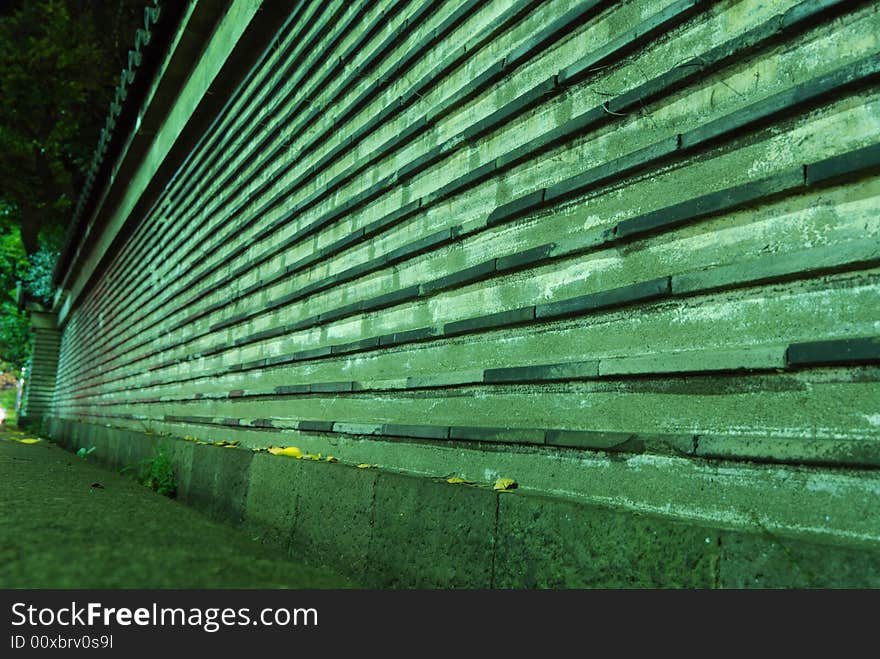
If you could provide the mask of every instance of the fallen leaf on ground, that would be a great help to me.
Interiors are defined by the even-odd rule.
[[[475,481],[470,481],[460,477],[452,477],[448,478],[446,482],[452,484],[460,484],[473,485]]]
[[[273,447],[268,449],[268,452],[274,455],[279,455],[291,457],[298,459],[302,459],[303,455],[300,449],[296,447],[287,447],[279,448]]]
[[[361,463],[357,465],[357,468],[364,469],[374,468],[378,468],[378,464]]]
[[[333,456],[329,455],[327,456],[326,457],[326,461],[332,463],[337,463],[339,459]]]
[[[37,438],[27,438],[19,439],[13,438],[12,442],[13,441],[24,444],[36,444],[42,441],[41,439]]]
[[[515,480],[510,478],[498,478],[494,484],[493,489],[497,491],[505,491],[514,489],[518,486]]]

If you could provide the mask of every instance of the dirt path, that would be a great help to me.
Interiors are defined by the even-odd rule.
[[[77,456],[45,440],[30,444],[19,441],[35,436],[0,430],[0,588],[336,588],[353,586],[343,578],[324,570],[304,566],[253,541],[242,531],[211,520],[196,511],[157,494],[128,477],[112,472]]]

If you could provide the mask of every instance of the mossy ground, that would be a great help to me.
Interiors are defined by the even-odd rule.
[[[144,487],[132,478],[110,471],[44,440],[30,445],[9,440],[33,435],[14,435],[8,427],[0,430],[0,555],[0,588],[346,588],[354,584],[326,570],[310,567],[254,541],[239,529],[213,521],[194,510]]]

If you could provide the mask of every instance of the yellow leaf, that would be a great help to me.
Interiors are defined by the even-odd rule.
[[[302,459],[303,455],[299,448],[295,447],[291,447],[277,448],[273,447],[268,449],[269,452],[274,455],[279,455],[291,457],[298,459]]]
[[[329,455],[327,456],[326,457],[326,461],[332,463],[337,463],[338,461],[338,459],[336,457]]]
[[[363,469],[378,468],[378,464],[377,464],[362,463],[357,465],[357,468]]]
[[[508,478],[498,478],[495,482],[493,489],[497,491],[503,491],[515,489],[518,486],[515,480]]]
[[[454,484],[460,484],[473,485],[475,481],[470,481],[460,477],[452,477],[447,479],[447,483]]]
[[[34,444],[38,443],[42,440],[38,438],[24,438],[22,439],[18,439],[14,441],[16,441],[23,444]]]

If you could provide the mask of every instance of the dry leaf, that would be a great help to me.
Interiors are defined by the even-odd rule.
[[[458,484],[473,485],[475,481],[470,481],[460,477],[452,477],[448,478],[446,482],[452,484]]]
[[[36,444],[42,441],[41,439],[37,438],[24,438],[22,439],[14,439],[12,440],[23,444]]]
[[[494,484],[493,489],[497,491],[505,491],[514,489],[518,486],[515,480],[510,478],[498,478]]]
[[[333,463],[337,463],[338,459],[332,455],[328,455],[325,459],[327,463],[328,462]]]
[[[362,463],[357,465],[357,468],[363,469],[378,468],[378,464],[377,464]]]
[[[275,455],[279,455],[291,457],[298,459],[302,459],[303,455],[300,449],[296,447],[291,447],[277,448],[273,447],[268,449],[269,453]]]

